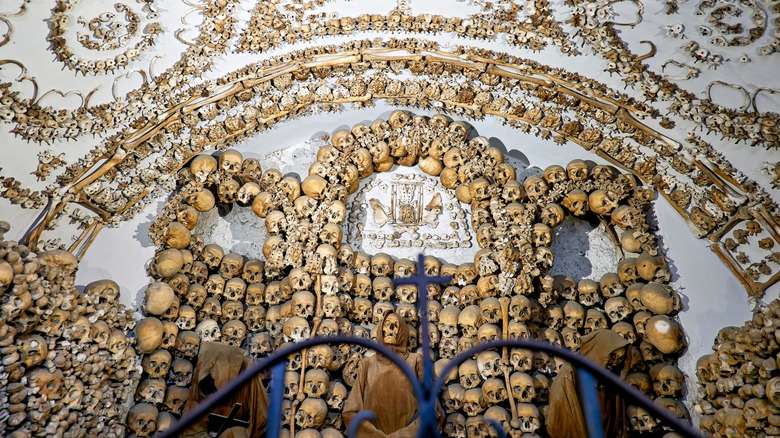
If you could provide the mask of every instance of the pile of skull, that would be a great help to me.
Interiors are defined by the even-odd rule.
[[[394,279],[411,276],[420,268],[430,275],[452,275],[451,284],[428,286],[431,340],[439,368],[457,354],[478,343],[501,338],[536,338],[578,350],[580,335],[609,327],[634,342],[640,360],[629,381],[685,419],[689,415],[678,399],[683,390],[682,374],[672,363],[685,346],[682,329],[672,317],[681,308],[679,295],[668,287],[669,272],[665,259],[657,254],[645,217],[653,193],[629,175],[617,175],[612,168],[574,160],[567,167],[551,166],[540,176],[529,176],[522,184],[515,179],[515,170],[483,136],[470,139],[468,125],[436,115],[429,120],[396,111],[388,119],[335,132],[302,182],[273,169],[262,172],[258,162],[230,149],[219,156],[200,155],[178,174],[180,190],[173,195],[149,233],[160,248],[149,268],[155,281],[145,291],[143,310],[147,317],[137,325],[138,350],[144,353],[144,378],[135,397],[150,418],[158,409],[179,414],[183,405],[170,393],[186,394],[201,341],[220,341],[244,348],[250,357],[259,358],[286,344],[318,335],[350,334],[365,337],[374,336],[377,322],[388,311],[394,310],[413,328],[409,348],[418,349],[417,288],[394,284]],[[461,201],[471,205],[472,221],[481,248],[473,262],[455,266],[427,256],[423,267],[382,253],[370,256],[341,242],[346,200],[373,171],[388,171],[396,164],[417,165],[428,174],[438,177]],[[547,355],[518,349],[504,356],[489,350],[466,362],[448,379],[441,398],[447,414],[447,436],[465,436],[467,426],[475,429],[484,416],[499,419],[512,434],[542,433],[542,414],[551,380],[561,363]],[[358,361],[367,353],[361,346],[322,346],[291,358],[285,380],[284,423],[297,429],[344,430],[340,411],[348,389],[355,381]],[[591,212],[614,224],[620,233],[619,244],[628,256],[598,281],[546,275],[554,260],[550,247],[554,230],[568,214],[583,217]],[[268,235],[263,246],[264,261],[229,252],[193,233],[201,211],[247,206],[264,219]],[[634,421],[640,431],[654,428]],[[635,419],[644,413],[631,408]]]
[[[780,323],[780,300],[775,300],[762,310],[755,313],[752,319],[740,327],[729,326],[720,330],[713,346],[713,353],[702,356],[696,366],[702,400],[694,408],[701,414],[700,428],[712,436],[780,436],[780,372],[778,365],[780,346],[777,328]]]
[[[36,255],[17,242],[3,240],[3,235],[9,228],[7,222],[0,222],[0,333],[0,436],[18,437],[41,436],[125,436],[124,422],[140,373],[136,365],[138,356],[126,334],[136,324],[131,312],[118,303],[119,286],[111,280],[102,280],[91,283],[80,292],[74,287],[77,259],[68,252],[57,250]]]

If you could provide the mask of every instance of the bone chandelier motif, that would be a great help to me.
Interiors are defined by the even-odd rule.
[[[542,175],[517,181],[514,167],[504,162],[504,155],[462,122],[451,122],[440,114],[429,118],[396,111],[387,119],[334,132],[302,181],[273,169],[261,170],[257,161],[230,149],[218,156],[199,155],[178,173],[179,187],[149,231],[159,250],[149,268],[154,281],[146,288],[142,318],[136,330],[145,368],[136,396],[137,409],[181,414],[179,406],[145,389],[162,385],[172,391],[190,384],[168,372],[173,363],[195,365],[199,342],[220,341],[244,348],[249,357],[259,358],[287,344],[318,335],[352,334],[363,337],[375,336],[376,325],[388,311],[395,311],[411,328],[410,350],[420,346],[415,285],[394,285],[393,279],[404,278],[423,268],[427,275],[451,275],[452,283],[428,286],[429,339],[440,370],[450,358],[480,342],[511,338],[544,340],[577,351],[580,334],[610,328],[631,341],[639,360],[630,381],[649,395],[676,403],[680,418],[689,418],[679,401],[683,387],[653,386],[656,369],[676,370],[675,360],[685,349],[684,335],[674,316],[681,308],[680,295],[669,287],[670,272],[645,221],[653,191],[631,175],[580,160],[546,168]],[[360,179],[391,170],[397,165],[418,166],[428,175],[438,178],[449,194],[470,207],[471,225],[480,246],[472,261],[457,266],[426,256],[424,266],[383,253],[367,255],[342,242],[348,196],[358,191]],[[549,384],[562,363],[543,353],[518,350],[482,352],[451,374],[440,398],[447,415],[446,435],[460,438],[484,417],[497,419],[509,434],[543,433],[543,415]],[[367,353],[362,346],[319,346],[290,358],[285,378],[283,422],[291,432],[345,430],[340,413],[348,388],[355,383],[358,361]],[[554,230],[567,216],[600,218],[625,255],[614,270],[597,281],[546,274],[555,261],[551,248]],[[263,246],[263,260],[249,259],[224,249],[193,233],[201,213],[214,208],[249,208],[264,220],[268,235]]]

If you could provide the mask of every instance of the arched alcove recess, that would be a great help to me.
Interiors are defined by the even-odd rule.
[[[669,288],[670,272],[649,231],[646,214],[655,192],[632,175],[618,172],[612,167],[575,160],[518,181],[515,168],[507,163],[502,152],[464,123],[438,115],[427,118],[396,110],[388,118],[333,132],[317,152],[308,176],[284,175],[276,169],[260,169],[258,162],[230,149],[215,157],[200,154],[178,173],[179,189],[171,196],[149,233],[159,249],[149,268],[155,281],[146,292],[147,302],[162,288],[178,296],[162,315],[146,315],[178,324],[178,337],[190,336],[193,342],[167,342],[171,355],[193,363],[198,348],[195,339],[227,342],[245,349],[248,356],[259,357],[284,344],[314,336],[341,333],[369,336],[384,312],[395,310],[417,331],[416,290],[407,286],[393,286],[393,278],[409,276],[418,269],[454,276],[452,283],[428,288],[436,358],[444,361],[473,344],[503,337],[536,338],[577,349],[580,335],[596,329],[612,329],[631,340],[639,360],[634,381],[641,387],[661,364],[672,366],[685,348],[684,335],[674,316],[681,308],[680,296]],[[467,210],[467,225],[480,248],[473,248],[471,260],[457,265],[430,256],[421,268],[409,259],[355,251],[343,239],[349,197],[375,172],[392,172],[400,166],[419,166],[425,176],[440,180],[442,192]],[[452,421],[459,421],[458,414],[481,415],[490,404],[457,406],[450,392],[478,388],[510,417],[518,416],[499,388],[511,388],[513,381],[528,378],[534,389],[511,396],[535,413],[546,404],[545,391],[561,363],[544,355],[519,350],[481,354],[472,363],[479,375],[462,374],[441,396]],[[555,260],[551,248],[554,230],[567,216],[599,218],[610,231],[623,257],[610,273],[595,280],[546,275]],[[292,428],[342,428],[339,404],[326,393],[319,393],[308,386],[312,368],[326,371],[332,392],[354,384],[357,361],[366,353],[359,347],[311,349],[292,359],[286,380],[287,397],[323,398],[330,405],[326,419],[315,425],[296,419],[296,402],[285,421]],[[190,233],[202,213],[214,209],[249,208],[264,220],[267,236],[263,245],[263,260],[245,258]],[[408,228],[423,226],[423,214],[437,213],[434,191],[396,198],[390,205],[370,202],[365,215],[377,225],[397,227],[399,236]],[[642,387],[648,394],[679,399],[684,393],[683,381],[669,389]],[[150,395],[139,391],[137,402],[154,403]],[[512,366],[505,374],[497,364],[501,359]]]

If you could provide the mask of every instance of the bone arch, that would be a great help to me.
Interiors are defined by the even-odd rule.
[[[504,57],[509,63],[492,60],[497,53],[464,54],[470,61],[465,63],[456,58],[458,51],[446,54],[430,43],[437,57],[415,74],[446,71],[470,81],[471,93],[480,89],[491,93],[493,82],[511,81],[525,94],[539,98],[545,105],[530,100],[522,105],[501,106],[502,99],[491,94],[489,104],[477,105],[477,100],[460,102],[460,94],[450,101],[440,97],[419,99],[420,93],[409,95],[388,89],[375,90],[371,82],[359,77],[363,91],[344,100],[318,98],[311,88],[309,99],[290,108],[266,114],[260,106],[253,107],[242,129],[235,131],[216,121],[201,128],[193,128],[181,122],[208,103],[221,103],[214,115],[227,111],[222,102],[229,107],[244,105],[236,96],[247,91],[251,95],[265,95],[274,83],[286,90],[293,84],[306,83],[314,70],[327,77],[337,77],[368,65],[386,69],[386,62],[380,55],[372,55],[377,61],[359,63],[372,52],[362,47],[360,41],[349,47],[328,47],[309,52],[312,57],[341,54],[341,61],[321,61],[310,65],[323,65],[320,69],[303,64],[291,67],[286,75],[270,68],[262,74],[254,73],[253,66],[228,74],[220,84],[220,93],[197,87],[198,93],[211,93],[209,98],[199,99],[195,95],[167,113],[165,121],[148,123],[141,130],[129,132],[114,156],[101,170],[108,172],[114,167],[123,172],[127,151],[139,161],[149,150],[141,145],[156,134],[169,131],[176,126],[191,134],[189,140],[182,134],[169,139],[170,153],[190,157],[211,144],[222,148],[267,126],[308,110],[313,104],[334,110],[349,102],[359,105],[374,99],[384,99],[392,103],[425,106],[429,100],[440,100],[444,105],[442,110],[454,115],[482,116],[491,115],[503,117],[511,125],[545,139],[576,142],[620,166],[631,169],[647,181],[659,186],[660,191],[701,236],[720,228],[731,211],[708,212],[713,206],[701,207],[701,197],[722,187],[738,187],[737,192],[724,194],[725,205],[738,205],[748,200],[750,205],[762,204],[767,200],[760,196],[754,197],[739,184],[746,177],[735,172],[723,173],[718,166],[731,170],[711,149],[709,145],[697,138],[691,140],[707,158],[675,157],[672,150],[680,145],[642,124],[633,115],[645,117],[654,113],[648,107],[629,98],[609,92],[602,84],[586,81],[587,87],[580,89],[571,84],[585,78],[529,61]],[[76,199],[106,218],[119,213],[127,218],[141,209],[133,203],[146,195],[128,198],[118,192],[121,203],[110,207],[83,189],[103,173],[99,172],[75,185]],[[619,136],[607,134],[616,122],[620,131],[626,133],[643,147],[662,147],[664,158],[644,159],[641,151]],[[578,108],[587,111],[588,128],[562,114],[552,118],[563,106],[571,109],[570,100],[580,102]],[[412,81],[400,85],[426,89],[426,84],[447,89],[446,85],[413,76]],[[682,176],[661,176],[656,170],[657,165],[666,161]],[[87,170],[82,163],[68,171],[75,183]],[[50,212],[44,223],[54,218],[68,200],[63,201]],[[176,163],[167,163],[164,173],[178,170]],[[405,47],[404,40],[389,44],[399,51]],[[411,61],[402,71],[414,72]],[[484,83],[478,87],[477,78],[484,78]],[[554,101],[548,97],[554,91],[557,97]],[[36,242],[39,232],[35,232],[31,241]],[[298,79],[297,73],[305,74],[306,79]],[[384,78],[388,87],[394,82]],[[705,168],[715,171],[699,171]]]
[[[453,283],[425,291],[431,296],[432,340],[440,364],[474,343],[502,337],[533,337],[576,349],[579,336],[587,330],[610,327],[634,341],[638,354],[646,356],[635,371],[650,376],[653,364],[672,363],[685,346],[673,314],[680,310],[678,294],[668,288],[668,268],[645,224],[652,191],[629,174],[618,174],[615,169],[575,160],[565,166],[549,166],[538,180],[546,189],[515,183],[514,170],[502,165],[503,157],[482,137],[470,135],[468,125],[437,115],[428,119],[396,110],[388,119],[332,133],[303,182],[270,168],[262,172],[255,161],[230,150],[216,159],[199,158],[180,172],[181,189],[172,195],[149,233],[160,249],[150,266],[151,275],[171,285],[180,301],[179,316],[184,305],[194,308],[201,330],[178,332],[196,334],[170,349],[176,359],[194,362],[197,337],[233,343],[257,358],[284,344],[313,336],[345,333],[371,337],[380,314],[393,309],[414,325],[416,295],[393,285],[390,277],[408,276],[415,268],[454,276]],[[417,165],[436,175],[463,201],[469,201],[480,245],[473,262],[457,266],[429,258],[423,268],[408,260],[356,252],[330,235],[344,222],[343,208],[348,193],[357,189],[359,179],[375,171],[389,170],[395,164]],[[514,419],[541,411],[549,384],[560,363],[545,355],[513,350],[504,359],[497,351],[479,355],[472,361],[480,371],[471,376],[465,368],[447,384],[491,393],[469,405],[450,404],[448,415],[456,422],[459,411],[474,419],[488,410],[483,400],[493,400]],[[292,356],[285,383],[290,409],[284,420],[289,429],[340,427],[340,403],[330,395],[339,385],[351,386],[358,361],[365,352],[358,347],[328,346]],[[592,209],[603,213],[605,221],[618,224],[624,247],[643,254],[628,254],[614,272],[597,281],[577,281],[569,277],[545,275],[553,261],[546,232],[558,225],[565,214],[589,214],[592,194],[611,192],[615,205],[607,205],[596,195]],[[190,208],[214,209],[214,202],[201,203],[206,190],[216,203],[236,203],[239,190],[256,185],[260,191],[238,202],[266,219],[268,235],[264,248],[265,261],[244,260],[205,242],[201,236],[189,235],[181,217],[193,228]],[[509,395],[513,373],[525,373],[533,378],[535,398],[519,394],[524,403],[516,411],[495,385],[501,382]],[[317,402],[298,404],[298,394],[320,394],[312,369],[328,370],[329,392],[322,397],[329,409],[325,419],[312,425],[308,419],[323,406]],[[163,279],[159,274],[180,251],[182,268]],[[674,338],[659,334],[656,324],[673,326]],[[511,365],[511,374],[503,374],[497,366],[502,359]],[[634,304],[638,310],[649,306],[668,315],[630,309]],[[186,247],[171,248],[172,242],[190,241]],[[575,201],[584,192],[587,206]],[[366,147],[383,141],[388,148]],[[372,162],[363,164],[366,154],[359,149],[366,149]],[[136,402],[149,403],[141,394]],[[416,329],[412,342],[419,346]],[[229,281],[239,286],[228,290]],[[643,282],[658,285],[648,289]]]

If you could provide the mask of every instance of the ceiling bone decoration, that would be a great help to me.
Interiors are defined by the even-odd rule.
[[[0,156],[0,206],[19,238],[0,241],[1,344],[0,396],[11,399],[7,433],[53,435],[71,420],[45,406],[65,402],[70,410],[100,412],[73,426],[73,433],[147,436],[172,424],[181,412],[200,341],[222,340],[241,346],[249,357],[260,357],[283,344],[318,334],[350,333],[370,337],[380,316],[392,309],[417,329],[416,289],[392,286],[392,279],[419,269],[454,276],[454,283],[431,289],[431,340],[441,360],[483,339],[533,336],[577,350],[579,335],[604,326],[632,340],[642,361],[628,380],[682,418],[694,417],[706,432],[730,421],[746,433],[776,433],[773,386],[777,368],[762,358],[771,352],[776,291],[780,273],[780,223],[778,219],[780,86],[775,75],[780,37],[780,8],[776,1],[430,0],[118,1],[58,0],[52,4],[10,0],[0,6]],[[447,411],[445,435],[459,437],[479,432],[476,419],[495,418],[512,435],[542,432],[544,398],[559,363],[521,351],[479,355],[450,378],[441,398]],[[708,358],[713,375],[697,375],[702,399],[698,405],[681,325],[699,291],[689,272],[664,257],[677,241],[665,215],[667,203],[675,219],[745,288],[744,305],[760,315],[739,330],[726,329],[715,341],[717,359]],[[291,434],[337,436],[345,430],[339,413],[362,351],[332,347],[295,356],[285,378],[285,423]],[[101,247],[101,238],[138,222],[150,229],[133,236],[133,245],[157,247],[140,298],[105,281],[75,290],[74,268]],[[595,273],[602,263],[610,273],[576,276],[563,258],[588,222],[616,258],[583,256]],[[267,230],[241,246],[207,240],[222,226]],[[633,406],[628,412],[638,432],[661,433],[659,426]],[[420,267],[400,254],[421,249],[437,254]],[[94,403],[100,394],[137,404],[100,408]],[[281,136],[288,129],[311,135],[302,147]],[[701,336],[686,320],[687,340],[697,356]],[[138,326],[116,296],[144,315]],[[99,340],[72,341],[78,331],[94,331]],[[524,154],[560,163],[539,169]],[[497,359],[512,365],[508,373],[494,368]],[[312,167],[284,170],[284,160]],[[667,338],[658,327],[672,327]]]

